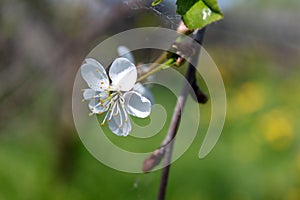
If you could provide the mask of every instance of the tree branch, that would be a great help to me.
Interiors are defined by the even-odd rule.
[[[185,104],[188,94],[189,90],[188,89],[190,84],[192,85],[195,80],[196,67],[192,65],[193,64],[189,64],[185,77],[186,78],[188,82],[184,82],[182,88],[181,93],[177,101],[173,114],[170,127],[169,128],[167,135],[164,141],[163,140],[164,152],[163,150],[165,160],[164,161],[164,167],[162,171],[160,186],[157,200],[164,200],[166,192],[167,186],[171,160],[173,147],[175,138],[180,122],[182,110]],[[202,44],[203,39],[205,31],[205,29],[197,30],[194,40],[200,44]],[[197,52],[193,55],[191,63],[197,63],[200,51],[200,49],[197,49]]]

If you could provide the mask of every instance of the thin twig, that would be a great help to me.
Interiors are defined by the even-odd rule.
[[[139,82],[143,80],[147,77],[160,70],[161,70],[161,64],[165,63],[164,62],[170,55],[176,57],[176,59],[180,58],[182,59],[177,60],[176,65],[177,63],[177,67],[181,66],[184,62],[184,58],[173,53],[166,51],[165,51],[150,65],[147,67],[147,71],[144,72],[137,80],[137,82]],[[181,21],[177,29],[177,32],[182,35],[189,35],[194,31],[192,30],[187,28],[184,23],[185,22]],[[179,39],[179,41],[181,37],[178,37],[176,41],[172,44],[170,48],[171,48],[175,45],[177,40]]]
[[[196,71],[195,67],[191,64],[189,64],[185,77],[187,80],[187,82],[184,82],[183,85],[181,92],[176,104],[173,114],[170,127],[169,128],[167,135],[164,141],[163,140],[163,145],[169,144],[165,147],[164,156],[165,160],[164,161],[164,167],[162,171],[160,186],[158,196],[158,200],[164,200],[165,198],[167,186],[171,160],[173,147],[176,134],[180,123],[181,115],[184,106],[189,92],[188,87],[189,89],[189,83],[190,85],[193,81]],[[197,31],[194,40],[199,43],[202,44],[203,39],[204,35],[205,29],[202,29]],[[197,51],[192,58],[192,62],[189,63],[196,63],[197,64],[200,51],[200,49],[197,49],[198,53]]]
[[[167,58],[168,52],[165,52],[161,54],[148,68],[148,71],[150,71],[157,66],[157,64],[163,63],[163,61]]]

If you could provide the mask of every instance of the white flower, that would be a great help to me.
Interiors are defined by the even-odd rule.
[[[146,86],[145,86],[138,82],[138,83],[135,84],[132,90],[136,91],[149,100],[153,106],[154,102],[154,98],[149,88],[150,85]],[[129,49],[125,46],[118,46],[117,50],[119,57],[127,58],[129,60],[133,63],[135,63],[135,62],[134,58]],[[138,67],[140,71],[142,71],[147,70],[147,66],[143,65],[141,65]],[[152,75],[148,77],[147,76],[146,80],[151,82],[152,80],[153,82],[154,75]]]
[[[89,57],[81,67],[81,73],[83,78],[89,86],[89,89],[84,89],[83,94],[84,100],[89,100],[89,107],[93,114],[101,114],[107,111],[106,115],[101,125],[105,125],[106,120],[111,131],[117,135],[122,136],[127,136],[131,130],[131,125],[129,115],[141,118],[149,116],[151,109],[151,104],[149,100],[136,91],[130,91],[134,86],[137,79],[137,71],[135,65],[125,58],[117,58],[112,64],[109,70],[109,79],[104,68],[99,62]]]

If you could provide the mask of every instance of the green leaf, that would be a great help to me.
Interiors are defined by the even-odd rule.
[[[166,69],[170,67],[175,64],[175,60],[172,58],[168,59],[165,63],[162,64],[162,68],[160,69]]]
[[[177,0],[176,2],[177,8],[177,12],[178,14],[183,16],[184,15],[185,15],[188,10],[197,2],[200,0]]]
[[[155,6],[161,3],[163,0],[155,0],[152,2],[152,6]]]
[[[217,0],[177,0],[176,5],[177,3],[177,13],[181,15],[184,22],[187,27],[191,29],[202,28],[209,24],[219,20],[223,18],[223,15],[218,5]]]

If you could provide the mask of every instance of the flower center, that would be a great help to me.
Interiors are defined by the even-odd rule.
[[[108,97],[102,100],[101,101],[102,105],[106,107],[104,108],[109,108],[109,109],[104,119],[100,125],[103,126],[107,120],[108,122],[113,118],[111,117],[115,117],[119,115],[119,123],[120,123],[119,127],[121,128],[123,124],[123,121],[127,122],[128,120],[127,116],[125,113],[123,117],[121,111],[121,109],[124,113],[124,103],[125,101],[123,97],[122,96],[122,92],[120,91],[115,91],[109,91],[111,92]],[[122,118],[126,117],[125,118],[125,119]]]

